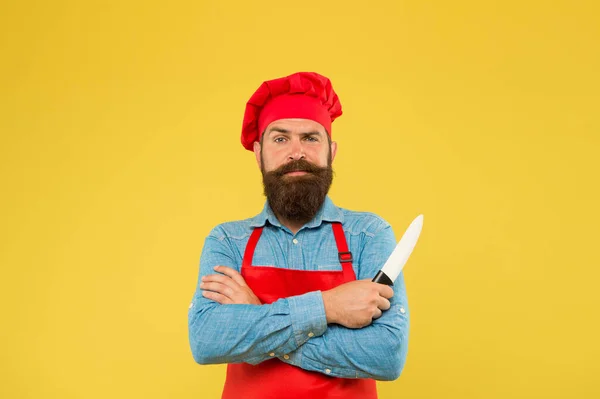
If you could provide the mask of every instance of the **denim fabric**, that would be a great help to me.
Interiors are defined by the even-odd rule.
[[[229,266],[240,272],[246,244],[254,227],[265,226],[255,251],[252,265],[305,270],[342,270],[330,222],[341,222],[354,259],[353,266],[357,279],[372,279],[381,268],[395,247],[396,241],[390,225],[375,214],[351,211],[336,207],[328,197],[314,219],[301,228],[295,235],[279,223],[267,203],[259,215],[250,219],[222,224],[214,228],[206,239],[200,261],[200,270],[197,288],[189,308],[188,319],[190,344],[194,358],[199,364],[233,363],[243,362],[256,364],[274,357],[301,368],[343,378],[371,378],[379,380],[392,380],[398,378],[404,365],[407,353],[409,321],[406,293],[402,273],[396,281],[390,309],[370,325],[360,329],[351,329],[335,324],[327,325],[321,292],[317,291],[281,299],[268,305],[222,305],[203,297],[198,285],[202,276],[215,273],[213,267],[217,265]]]

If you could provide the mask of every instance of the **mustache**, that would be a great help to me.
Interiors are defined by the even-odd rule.
[[[319,167],[303,159],[298,159],[300,160],[295,160],[283,165],[269,173],[276,176],[280,177],[288,173],[293,172],[301,171],[309,173],[316,174],[323,171],[328,169],[325,167]]]

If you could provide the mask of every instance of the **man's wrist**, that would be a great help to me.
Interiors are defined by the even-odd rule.
[[[331,324],[336,323],[335,309],[332,305],[331,301],[332,303],[331,293],[328,291],[322,291],[322,295],[325,312],[326,320],[327,320],[327,324]]]

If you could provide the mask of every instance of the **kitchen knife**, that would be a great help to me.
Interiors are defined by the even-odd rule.
[[[413,220],[388,259],[381,270],[377,274],[371,281],[391,286],[402,270],[413,250],[419,237],[423,224],[423,215],[421,214]]]

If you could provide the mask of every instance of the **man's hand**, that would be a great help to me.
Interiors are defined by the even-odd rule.
[[[200,285],[203,296],[221,304],[248,304],[261,305],[260,301],[253,292],[247,285],[240,273],[230,267],[222,266],[217,266],[213,269],[221,274],[215,274],[204,276]]]
[[[328,323],[336,323],[349,328],[361,328],[371,324],[372,320],[381,316],[383,311],[390,308],[390,304],[389,300],[393,295],[393,291],[391,287],[378,283],[374,283],[367,279],[354,281],[342,284],[330,290],[322,292],[326,315]]]

